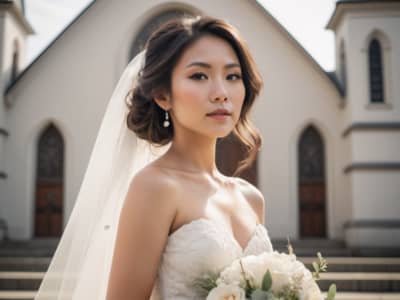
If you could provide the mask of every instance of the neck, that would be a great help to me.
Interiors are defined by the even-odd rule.
[[[215,177],[219,172],[215,163],[216,155],[216,139],[212,138],[198,136],[194,137],[189,134],[184,135],[180,134],[176,134],[168,151],[169,156],[178,164],[180,170],[196,173],[203,173]]]

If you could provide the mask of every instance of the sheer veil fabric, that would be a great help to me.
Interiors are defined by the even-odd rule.
[[[107,106],[75,204],[58,246],[34,300],[71,299],[75,300],[90,299],[96,300],[105,299],[120,213],[131,178],[143,167],[163,154],[169,148],[170,144],[160,147],[154,147],[148,142],[139,138],[127,128],[126,121],[128,110],[126,103],[126,95],[135,83],[139,72],[144,65],[145,53],[143,50],[130,62],[124,71],[115,89]]]

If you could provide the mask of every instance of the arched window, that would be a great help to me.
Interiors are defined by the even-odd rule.
[[[170,20],[184,16],[188,16],[193,15],[186,11],[179,9],[174,9],[172,10],[164,11],[164,12],[150,19],[145,25],[139,33],[133,42],[131,48],[129,60],[130,60],[138,53],[143,49],[148,38],[154,30],[155,30],[162,24]]]
[[[346,92],[347,82],[347,74],[346,61],[346,57],[344,41],[342,40],[340,44],[339,54],[340,64],[340,77],[344,92],[345,90]]]
[[[326,237],[326,203],[325,170],[325,155],[324,144],[321,136],[314,126],[308,126],[300,136],[298,147],[298,186],[299,212],[300,237]]]
[[[61,180],[63,176],[63,158],[64,146],[63,139],[60,133],[56,127],[51,123],[42,133],[39,139],[38,148],[38,167],[37,172],[38,178],[52,181]]]
[[[384,103],[384,80],[383,76],[384,72],[383,67],[383,63],[382,50],[380,42],[374,37],[369,44],[368,52],[369,60],[369,73],[370,95],[370,102],[375,103]]]
[[[18,42],[16,41],[14,41],[14,45],[12,61],[11,74],[11,82],[14,81],[18,74],[18,70],[19,68],[18,64],[19,60],[19,49]]]
[[[64,143],[62,135],[54,125],[50,124],[40,134],[37,146],[37,159],[36,182],[35,207],[35,237],[57,237],[61,236],[62,230],[63,206],[64,150]]]

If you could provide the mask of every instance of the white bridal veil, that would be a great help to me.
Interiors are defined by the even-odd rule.
[[[105,299],[120,212],[131,179],[135,173],[147,164],[161,155],[167,150],[170,144],[160,147],[151,146],[147,141],[140,139],[131,131],[127,128],[126,121],[128,110],[125,99],[128,92],[136,82],[139,71],[143,67],[146,53],[142,51],[131,61],[124,71],[112,95],[103,118],[80,189],[73,209],[56,251],[34,300],[45,300],[65,299],[80,300],[87,299],[96,300]]]

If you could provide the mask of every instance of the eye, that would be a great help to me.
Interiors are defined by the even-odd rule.
[[[203,73],[195,73],[189,77],[196,80],[202,80],[207,79],[207,76]]]
[[[239,74],[230,74],[229,76],[228,74],[228,79],[234,80],[238,80],[242,79],[242,76]]]

